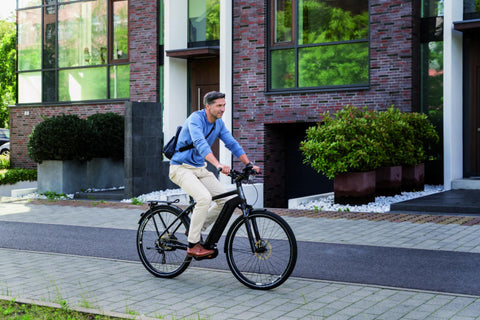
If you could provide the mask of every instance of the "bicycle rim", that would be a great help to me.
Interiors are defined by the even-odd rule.
[[[257,232],[257,236],[254,241],[256,250],[252,251],[247,231],[245,218],[241,217],[235,221],[227,235],[226,244],[226,251],[227,261],[231,271],[238,280],[245,285],[251,288],[265,290],[274,288],[286,281],[292,272],[295,266],[297,255],[297,247],[295,237],[291,229],[283,219],[275,214],[267,211],[263,212],[253,212],[249,217],[249,221],[255,222],[251,224]]]
[[[180,212],[171,207],[161,206],[146,213],[139,223],[139,228],[137,234],[137,249],[141,262],[149,272],[158,277],[171,278],[179,275],[190,265],[191,258],[186,256],[187,240],[186,231],[189,227],[189,221],[187,217],[183,217],[177,218]]]

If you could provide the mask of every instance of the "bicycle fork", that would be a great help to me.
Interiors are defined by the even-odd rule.
[[[251,249],[253,254],[262,253],[265,251],[265,247],[262,240],[256,220],[254,217],[250,217],[250,214],[251,208],[246,208],[247,214],[244,213],[245,222],[245,226],[247,230],[247,234],[249,239]]]

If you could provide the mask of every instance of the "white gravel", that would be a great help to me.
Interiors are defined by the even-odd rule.
[[[309,210],[332,211],[368,212],[381,213],[389,212],[391,204],[408,200],[433,194],[444,191],[443,186],[439,186],[425,185],[424,191],[418,192],[403,192],[398,195],[386,197],[387,196],[380,196],[375,198],[375,201],[365,205],[346,205],[334,204],[333,194],[313,201],[300,202],[298,205],[290,209],[305,209]]]

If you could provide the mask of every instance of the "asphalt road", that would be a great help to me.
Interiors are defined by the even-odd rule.
[[[298,259],[293,275],[297,277],[406,288],[463,294],[480,295],[480,254],[445,251],[439,251],[356,245],[351,245],[311,242],[298,242]],[[14,249],[45,252],[49,252],[135,261],[139,261],[135,245],[136,231],[132,230],[15,222],[0,222],[0,247]],[[220,255],[214,260],[193,261],[191,266],[219,269],[228,269],[222,247],[222,240],[219,244]]]

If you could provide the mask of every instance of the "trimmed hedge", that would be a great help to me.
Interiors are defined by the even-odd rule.
[[[118,159],[124,159],[124,117],[118,114],[112,113],[106,113],[104,114],[95,114],[90,116],[86,119],[93,136],[95,142],[91,146],[91,151],[94,157],[106,158],[108,157]]]
[[[109,157],[119,159],[123,159],[124,153],[124,117],[120,115],[111,113],[93,115],[84,120],[75,115],[69,115],[55,116],[51,118],[47,118],[36,126],[30,135],[27,147],[29,157],[36,162],[40,163],[45,160],[74,160],[85,161],[95,158]]]
[[[17,169],[7,169],[4,171],[0,171],[0,185],[13,184],[14,184],[20,181],[37,181],[37,170],[35,169],[21,169],[15,168]]]

